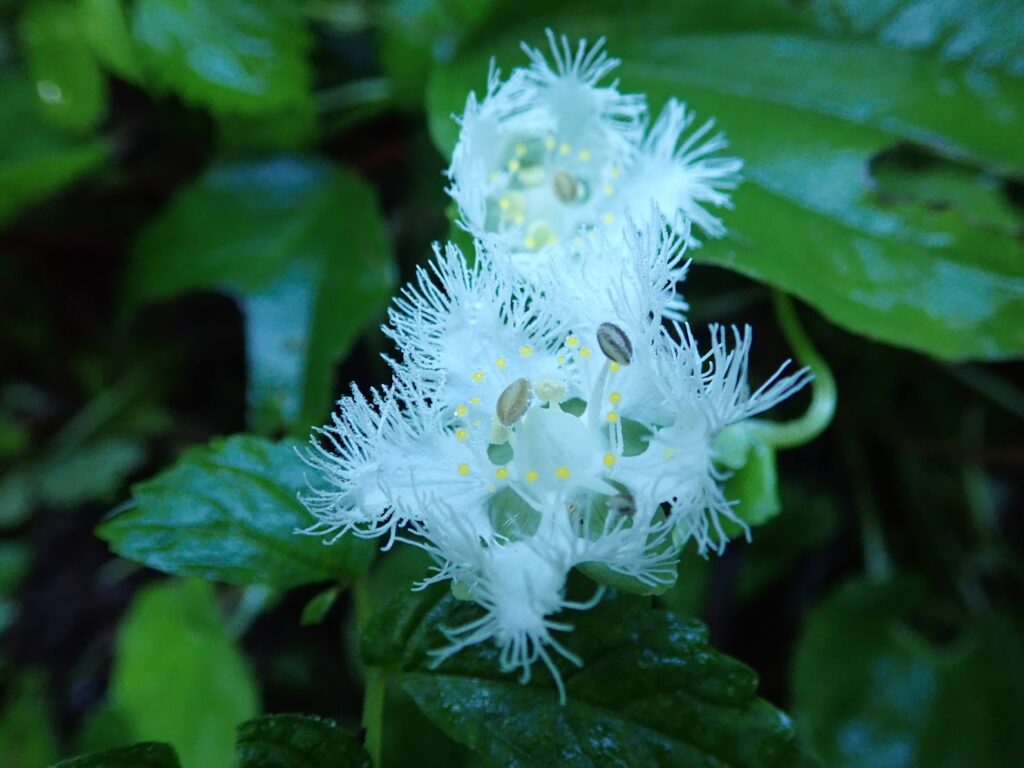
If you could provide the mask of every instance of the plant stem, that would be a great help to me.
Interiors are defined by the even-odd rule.
[[[835,413],[837,396],[835,379],[828,365],[813,346],[800,323],[791,298],[779,291],[773,291],[773,301],[778,321],[799,362],[810,368],[813,374],[812,395],[810,406],[802,416],[789,422],[774,422],[766,420],[757,420],[752,422],[754,434],[763,441],[778,449],[800,446],[816,438],[829,426]]]
[[[384,708],[388,676],[385,670],[376,666],[368,666],[366,672],[361,725],[364,730],[364,746],[370,757],[373,768],[380,768],[382,753],[382,737]],[[372,615],[372,601],[369,594],[367,578],[365,576],[354,584],[353,593],[357,626],[360,634]]]

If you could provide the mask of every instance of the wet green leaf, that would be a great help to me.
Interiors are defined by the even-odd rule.
[[[52,768],[180,768],[180,764],[173,748],[168,744],[153,742],[115,748],[73,758],[58,763]]]
[[[128,717],[135,738],[169,742],[177,751],[183,768],[207,768],[232,765],[235,726],[259,712],[258,696],[253,676],[244,656],[232,641],[219,614],[212,588],[202,581],[165,582],[146,588],[137,595],[119,630],[110,690],[111,701]]]
[[[125,285],[129,302],[136,305],[206,288],[220,289],[237,297],[246,319],[250,422],[263,431],[272,431],[286,424],[302,435],[325,418],[333,388],[333,364],[346,354],[360,333],[383,312],[395,280],[390,244],[372,189],[354,174],[322,159],[279,157],[273,159],[217,166],[183,191],[140,236]]]
[[[270,715],[248,721],[239,726],[237,744],[238,768],[370,768],[369,756],[356,736],[330,720],[296,715]]]
[[[70,0],[36,0],[29,4],[19,20],[19,33],[28,71],[38,97],[38,105],[44,115],[56,125],[78,131],[91,130],[105,118],[107,107],[106,81],[83,31],[76,5]]]
[[[868,25],[823,29],[813,16],[797,11],[736,13],[697,2],[657,14],[657,4],[640,3],[628,19],[600,3],[567,8],[543,22],[572,36],[610,34],[609,50],[622,60],[622,88],[647,93],[655,111],[672,95],[684,100],[703,118],[713,116],[729,136],[732,152],[745,159],[745,181],[734,195],[735,210],[725,213],[729,236],[693,252],[696,260],[725,266],[799,296],[841,326],[870,337],[952,359],[1004,359],[1024,354],[1024,272],[1020,241],[1008,233],[979,227],[957,215],[925,215],[881,198],[870,172],[872,158],[903,140],[925,145],[939,155],[959,158],[992,172],[1019,175],[1024,167],[1024,146],[1014,138],[1024,132],[1024,80],[996,69],[981,71],[974,60],[953,61],[943,52],[941,37],[913,52],[891,43],[886,34]],[[516,46],[521,38],[538,45],[542,40],[540,24],[522,24],[492,36],[481,35],[472,50],[448,66],[435,68],[428,94],[432,133],[445,152],[452,148],[457,130],[449,115],[461,112],[468,90],[482,88],[491,54],[504,69],[525,62]],[[887,19],[920,5],[909,1],[885,4]],[[947,3],[969,25],[973,3]]]
[[[218,112],[234,112],[253,115],[273,113],[309,99],[311,73],[308,58],[310,40],[301,5],[287,0],[139,0],[134,5],[132,30],[148,77],[152,82],[176,92],[185,100]]]
[[[375,542],[348,536],[327,547],[320,538],[298,535],[295,530],[309,526],[313,519],[297,497],[307,489],[307,468],[295,451],[302,446],[293,440],[277,443],[251,436],[235,436],[190,449],[170,469],[132,488],[133,505],[102,524],[96,531],[117,554],[169,573],[198,576],[242,585],[259,584],[282,588],[321,581],[353,578],[364,572],[373,558]]]
[[[454,600],[442,586],[404,596],[384,608],[369,626],[360,643],[367,663],[395,667],[397,679],[426,715],[449,736],[503,765],[545,766],[556,760],[562,766],[676,766],[680,765],[793,766],[810,764],[797,752],[789,719],[756,696],[757,677],[750,669],[708,647],[704,626],[649,607],[640,598],[612,597],[593,610],[564,617],[576,628],[558,639],[584,660],[581,670],[561,663],[568,699],[562,706],[553,683],[539,664],[529,685],[498,671],[498,649],[489,643],[466,650],[432,670],[428,651],[446,646],[440,627],[456,627],[479,616],[479,607]]]
[[[960,768],[994,768],[1024,763],[1024,747],[1018,736],[1024,726],[1024,636],[1020,620],[998,615],[981,616],[959,630],[953,640],[940,644],[929,639],[919,626],[932,620],[920,612],[935,604],[921,588],[909,582],[876,583],[850,582],[813,612],[797,648],[793,684],[797,721],[809,743],[827,764],[840,768]]]

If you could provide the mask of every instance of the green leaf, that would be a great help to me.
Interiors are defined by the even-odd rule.
[[[699,2],[669,10],[641,2],[627,20],[605,3],[572,5],[544,23],[573,36],[616,31],[608,42],[611,52],[622,59],[622,88],[647,93],[655,111],[672,95],[685,100],[701,118],[715,117],[730,139],[731,151],[745,160],[745,181],[734,195],[735,209],[724,216],[731,235],[692,252],[697,260],[730,268],[799,296],[839,325],[869,337],[951,359],[1004,359],[1024,354],[1024,335],[1018,318],[1024,313],[1024,271],[1019,242],[1012,234],[976,226],[960,216],[928,213],[886,202],[871,174],[871,159],[900,142],[923,144],[936,154],[958,158],[994,173],[1019,175],[1024,167],[1024,146],[1015,137],[1024,134],[1024,80],[995,70],[981,72],[973,61],[950,61],[941,49],[901,50],[872,28],[822,30],[810,14],[755,11],[734,15]],[[443,150],[451,150],[457,129],[448,115],[462,111],[468,91],[482,87],[492,53],[504,69],[525,63],[515,47],[520,39],[540,44],[540,28],[531,24],[503,30],[497,38],[482,36],[471,52],[433,73],[428,96],[432,132]],[[886,16],[907,13],[919,3],[898,0],[885,5]],[[971,3],[953,1],[962,19],[969,24]]]
[[[78,0],[78,12],[82,33],[92,48],[94,55],[110,70],[124,79],[134,83],[140,82],[143,77],[141,65],[130,30],[128,15],[124,0]]]
[[[127,437],[110,436],[96,439],[71,452],[46,458],[34,468],[33,480],[38,498],[45,503],[54,507],[67,508],[93,500],[106,498],[121,490],[128,477],[140,467],[148,456],[143,441]]]
[[[774,448],[759,440],[750,441],[745,462],[741,468],[737,469],[727,481],[724,490],[726,498],[737,503],[733,509],[737,517],[749,526],[756,527],[764,524],[779,514],[781,507],[778,490],[775,454]],[[727,534],[732,537],[740,536],[742,529],[736,524],[726,519],[723,524]]]
[[[799,723],[809,743],[827,764],[840,768],[910,768],[918,766],[990,768],[1024,764],[1024,747],[1019,737],[1024,724],[1024,636],[1020,620],[996,615],[979,616],[952,641],[940,645],[928,639],[919,628],[934,625],[935,617],[919,614],[923,607],[935,604],[919,587],[904,580],[877,584],[849,582],[813,612],[797,647],[792,690]]]
[[[166,582],[145,588],[138,594],[119,630],[110,690],[111,701],[129,718],[135,738],[170,742],[180,755],[182,768],[210,768],[231,765],[234,752],[233,729],[239,723],[254,716],[259,708],[255,681],[244,657],[231,639],[217,610],[212,589],[207,583],[196,581]]]
[[[270,114],[309,99],[311,72],[308,60],[310,39],[300,4],[282,0],[137,0],[134,9],[132,30],[150,81],[175,92],[187,101],[218,112],[251,114]]]
[[[179,768],[180,764],[173,748],[168,744],[153,742],[115,748],[77,757],[57,763],[53,768]]]
[[[0,144],[0,213],[0,225],[26,206],[45,198],[101,165],[107,156],[107,144],[99,140],[79,142],[67,137],[44,121],[37,105],[32,85],[19,75],[0,75],[0,134],[5,138]]]
[[[57,757],[57,736],[52,721],[52,713],[47,697],[44,679],[40,673],[32,671],[23,673],[9,689],[0,714],[0,764],[7,768],[35,768],[51,764]]]
[[[106,82],[81,26],[77,8],[71,0],[35,0],[26,8],[19,21],[19,34],[28,70],[35,87],[43,114],[57,125],[77,131],[91,130],[104,119],[107,109],[107,95]]]
[[[331,720],[293,715],[270,715],[251,720],[239,726],[237,744],[238,768],[370,768],[369,756],[355,735],[339,726]]]
[[[707,646],[707,632],[700,623],[647,607],[646,601],[620,596],[607,599],[595,609],[566,617],[576,628],[558,639],[585,661],[581,670],[561,664],[568,698],[563,706],[550,678],[538,667],[529,686],[498,671],[498,649],[489,643],[466,650],[432,670],[428,651],[447,645],[439,629],[458,626],[479,616],[479,607],[457,601],[442,587],[404,596],[381,611],[363,634],[361,646],[368,663],[392,666],[403,689],[408,692],[427,716],[451,737],[503,765],[548,766],[555,759],[560,766],[678,766],[682,765],[793,766],[809,764],[797,751],[789,718],[755,696],[757,682],[755,672]]]
[[[240,585],[257,584],[286,588],[313,582],[355,578],[364,572],[373,558],[375,543],[355,537],[346,537],[327,547],[320,538],[298,535],[295,530],[309,526],[313,519],[297,498],[307,488],[307,468],[297,454],[300,444],[294,441],[277,443],[251,436],[235,436],[190,449],[170,469],[132,488],[133,505],[102,524],[96,532],[120,555],[165,572],[214,579]]]
[[[322,159],[281,157],[273,159],[217,166],[184,190],[140,236],[125,285],[130,303],[136,304],[167,299],[189,291],[214,288],[236,295],[246,318],[250,421],[263,431],[271,431],[286,423],[301,434],[324,419],[333,389],[333,364],[346,354],[360,333],[385,309],[395,278],[389,240],[371,188],[357,176]]]
[[[316,625],[322,623],[325,618],[335,604],[340,592],[340,587],[330,587],[319,593],[307,603],[303,610],[300,621],[302,626]]]

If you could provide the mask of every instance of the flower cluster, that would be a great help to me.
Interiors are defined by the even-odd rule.
[[[740,161],[708,157],[725,143],[719,135],[703,143],[711,124],[680,140],[693,116],[673,101],[648,131],[644,98],[600,83],[618,62],[582,42],[575,51],[552,36],[553,66],[537,50],[525,49],[532,63],[503,82],[492,68],[485,99],[469,98],[450,172],[451,192],[476,243],[472,262],[454,246],[435,247],[435,258],[394,301],[385,331],[398,348],[391,385],[365,395],[357,389],[341,400],[330,424],[316,431],[308,459],[328,483],[304,499],[317,520],[307,533],[387,538],[417,544],[432,554],[438,565],[424,584],[449,579],[456,594],[482,606],[480,619],[449,631],[450,646],[437,654],[438,662],[469,645],[493,639],[501,648],[501,668],[528,678],[533,664],[541,660],[562,687],[554,656],[581,663],[557,638],[570,628],[557,613],[589,606],[565,598],[566,575],[575,567],[599,566],[599,572],[653,590],[674,580],[679,548],[692,539],[700,551],[721,551],[727,540],[724,520],[746,529],[723,490],[724,473],[719,455],[722,434],[774,405],[807,382],[807,372],[775,376],[751,393],[746,380],[751,331],[711,327],[709,348],[702,350],[682,316],[685,306],[677,292],[693,224],[712,236],[722,234],[722,225],[703,205],[725,205]]]

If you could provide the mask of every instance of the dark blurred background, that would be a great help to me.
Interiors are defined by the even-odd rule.
[[[1021,477],[1024,467],[1024,174],[1024,12],[1019,3],[975,2],[640,4],[423,0],[403,2],[256,2],[252,0],[30,0],[0,6],[0,765],[27,768],[122,741],[129,730],[107,693],[121,622],[140,587],[165,576],[112,554],[93,528],[130,499],[130,487],[211,438],[245,432],[302,439],[351,381],[367,387],[387,380],[381,323],[390,293],[453,231],[443,172],[453,129],[447,118],[484,79],[490,54],[513,67],[520,38],[540,45],[542,28],[607,37],[609,50],[624,59],[623,87],[648,92],[656,105],[672,93],[718,121],[748,165],[726,241],[701,248],[685,288],[693,323],[751,323],[757,330],[754,367],[759,378],[792,353],[772,308],[772,290],[794,293],[805,330],[836,376],[840,403],[833,424],[818,441],[778,455],[781,514],[710,562],[687,552],[677,586],[659,601],[708,622],[713,644],[757,670],[763,697],[795,715],[798,730],[827,763],[843,766],[1024,765],[1018,734],[1024,713]],[[318,624],[299,620],[322,586],[282,591],[223,585],[214,592],[228,644],[238,644],[265,711],[321,714],[357,726],[362,700],[361,672],[353,650],[350,600],[343,594]],[[432,727],[396,689],[387,703],[385,764],[481,764]],[[414,556],[393,553],[379,560],[373,586],[384,599],[418,573]],[[798,416],[805,399],[777,415]]]

